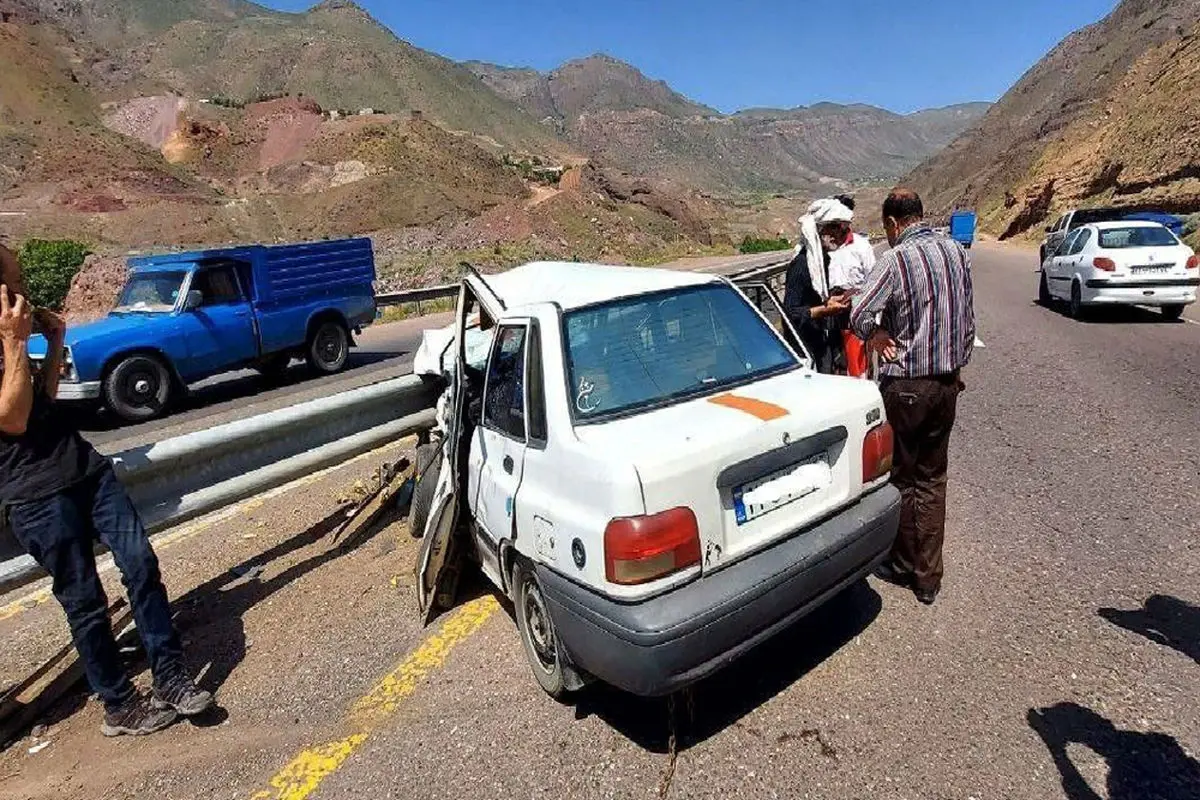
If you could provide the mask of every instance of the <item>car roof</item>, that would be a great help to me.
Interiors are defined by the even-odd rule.
[[[615,266],[592,263],[542,261],[529,263],[498,274],[481,276],[488,287],[510,308],[555,301],[563,310],[570,310],[616,299],[655,292],[722,282],[720,277],[709,274],[644,267]]]

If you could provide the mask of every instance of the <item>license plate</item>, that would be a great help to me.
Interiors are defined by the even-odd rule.
[[[733,491],[733,503],[737,524],[741,525],[827,487],[832,483],[832,476],[826,452],[818,456],[794,465],[737,488]]]
[[[1165,274],[1170,272],[1172,265],[1140,265],[1131,267],[1133,274]]]

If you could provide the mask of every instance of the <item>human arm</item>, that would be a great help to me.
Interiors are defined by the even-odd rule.
[[[0,378],[0,432],[13,436],[24,435],[32,408],[34,396],[27,346],[32,330],[32,316],[24,297],[18,294],[10,304],[8,287],[0,285],[0,346],[3,352],[4,362],[3,374]]]
[[[879,260],[868,275],[865,283],[851,311],[850,322],[851,329],[857,336],[865,341],[870,340],[878,327],[876,317],[886,308],[894,293],[894,281],[893,258],[889,255]]]
[[[64,353],[64,344],[66,325],[62,316],[46,309],[39,309],[37,315],[47,342],[47,353],[43,363],[41,389],[50,400],[54,400],[57,396]]]
[[[793,324],[799,327],[813,320],[817,320],[843,312],[851,307],[849,298],[844,296],[832,296],[823,303],[812,301],[820,299],[812,285],[805,251],[795,257],[788,268],[785,287],[784,310]]]

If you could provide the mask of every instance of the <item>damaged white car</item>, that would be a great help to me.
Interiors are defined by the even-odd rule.
[[[413,532],[424,537],[417,569],[419,603],[428,620],[454,603],[458,577],[469,559],[477,562],[491,583],[512,601],[525,653],[541,688],[558,698],[596,678],[638,695],[662,695],[683,687],[710,673],[867,575],[887,556],[897,531],[900,496],[889,484],[893,439],[877,386],[870,381],[817,375],[770,291],[758,285],[759,308],[725,278],[706,274],[573,263],[534,263],[486,278],[473,271],[462,283],[455,327],[427,334],[414,369],[448,380],[433,441],[417,455],[422,474],[414,494]]]

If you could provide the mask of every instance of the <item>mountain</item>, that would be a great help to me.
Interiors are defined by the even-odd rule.
[[[570,155],[570,149],[550,131],[487,89],[467,68],[401,40],[349,0],[326,0],[303,14],[282,13],[242,0],[34,0],[45,14],[65,26],[76,38],[92,40],[107,49],[111,55],[90,65],[97,76],[114,95],[175,93],[184,96],[247,102],[289,94],[313,99],[324,108],[354,112],[366,108],[391,112],[419,111],[430,120],[450,130],[468,132],[496,148],[560,157]]]
[[[1200,173],[1200,135],[1197,130],[1200,95],[1196,70],[1196,21],[1200,13],[1200,0],[1123,0],[1109,16],[1070,35],[1021,78],[971,130],[913,172],[908,179],[936,212],[958,205],[977,207],[986,225],[1005,236],[1020,234],[1067,207],[1092,203],[1165,206],[1182,211],[1200,211],[1200,192],[1195,184]]]
[[[816,191],[831,181],[863,182],[897,177],[942,147],[977,120],[987,108],[987,104],[966,104],[904,116],[869,106],[825,103],[798,109],[751,109],[728,116],[688,99],[663,82],[652,80],[630,65],[604,54],[569,62],[548,73],[471,61],[466,65],[494,91],[593,156],[630,173],[716,191],[773,191],[793,189]]]

